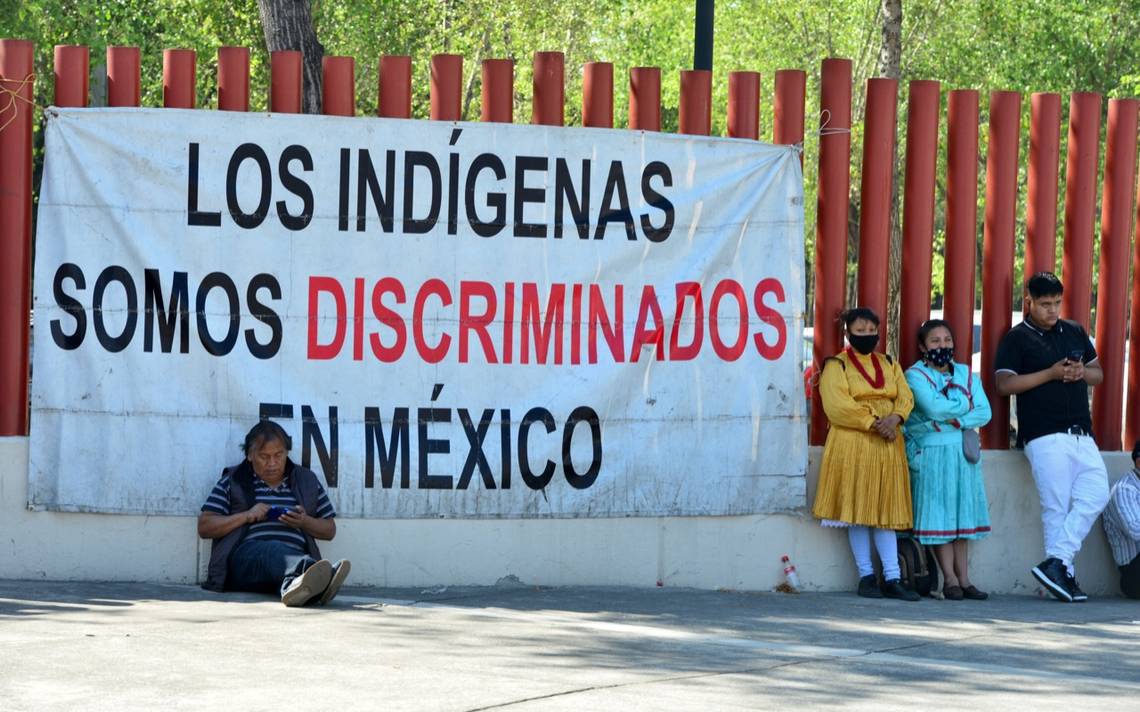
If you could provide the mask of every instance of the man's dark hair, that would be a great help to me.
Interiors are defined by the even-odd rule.
[[[840,317],[844,323],[845,327],[849,329],[856,320],[863,319],[873,323],[877,328],[880,324],[880,318],[872,309],[865,307],[856,307],[843,312]]]
[[[1131,455],[1134,462],[1140,457],[1140,440],[1138,440],[1133,447]]]
[[[920,346],[925,345],[925,339],[931,331],[939,327],[946,328],[953,339],[953,332],[949,323],[942,319],[929,319],[920,326],[917,335],[917,341]]]
[[[277,422],[267,419],[263,419],[253,426],[247,434],[241,447],[244,453],[248,456],[254,448],[273,441],[281,441],[286,451],[291,450],[292,444],[291,438],[285,430]]]
[[[1053,272],[1038,272],[1029,279],[1026,284],[1026,289],[1032,299],[1037,299],[1045,297],[1055,296],[1063,294],[1063,284]]]

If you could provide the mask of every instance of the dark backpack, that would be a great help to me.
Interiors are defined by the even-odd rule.
[[[930,596],[938,587],[939,574],[935,558],[930,548],[919,543],[917,539],[909,535],[900,534],[897,540],[898,558],[901,585],[906,589],[914,591],[922,596]]]

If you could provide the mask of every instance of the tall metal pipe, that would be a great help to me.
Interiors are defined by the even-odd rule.
[[[11,99],[0,117],[0,123],[4,128],[0,133],[0,253],[5,257],[0,262],[0,436],[22,436],[28,433],[28,396],[31,284],[32,138],[34,87],[33,43],[27,40],[0,39],[0,89]]]
[[[996,396],[994,361],[998,343],[1011,326],[1013,263],[1017,197],[1017,184],[1021,96],[1015,92],[992,92],[990,102],[990,127],[987,157],[984,233],[982,337],[982,380],[987,393],[991,393],[992,421],[981,430],[983,446],[989,449],[1009,449],[1009,398]]]
[[[1091,309],[1093,242],[1097,189],[1097,171],[1101,114],[1101,96],[1094,93],[1079,92],[1071,94],[1067,155],[1063,266],[1062,276],[1065,287],[1062,304],[1062,317],[1081,323],[1087,329],[1091,327],[1090,316]]]
[[[842,346],[842,326],[838,318],[844,306],[846,285],[847,231],[849,201],[852,64],[850,60],[830,58],[822,62],[820,101],[819,177],[815,268],[814,278],[815,288],[813,352],[813,365],[816,375],[825,358],[835,355]],[[828,424],[817,387],[813,392],[809,439],[812,445],[822,445],[826,438]]]
[[[938,81],[916,80],[909,83],[905,167],[902,271],[900,290],[899,360],[905,367],[918,359],[917,332],[921,322],[930,317],[934,217],[935,178],[937,161],[940,86]]]
[[[880,329],[880,349],[886,350],[890,320],[887,313],[892,180],[896,138],[897,106],[897,80],[888,78],[873,78],[868,80],[867,87],[860,196],[860,208],[858,271],[858,300],[860,306],[869,307],[882,317]]]
[[[1100,261],[1096,318],[1096,348],[1105,379],[1093,392],[1092,422],[1095,439],[1101,450],[1112,451],[1121,450],[1126,314],[1128,287],[1129,251],[1134,217],[1133,202],[1136,172],[1138,105],[1135,99],[1110,99],[1108,109],[1103,195],[1102,203]]]
[[[979,93],[974,90],[955,90],[948,93],[948,118],[946,223],[943,313],[955,336],[955,362],[971,363],[974,346],[973,324],[977,254],[977,205],[979,114]]]

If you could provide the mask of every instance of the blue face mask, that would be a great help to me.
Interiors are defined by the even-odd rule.
[[[924,353],[923,357],[929,364],[940,367],[948,365],[952,362],[954,351],[952,347],[941,347],[939,348],[929,349]]]

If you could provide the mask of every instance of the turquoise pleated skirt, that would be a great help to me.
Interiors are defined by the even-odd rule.
[[[958,539],[982,539],[991,531],[986,494],[980,464],[970,464],[963,455],[960,442],[925,445],[913,455],[909,464],[913,502],[914,534],[922,544],[942,544]]]

